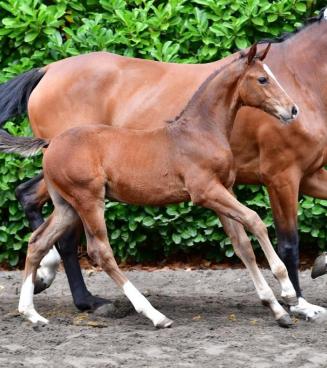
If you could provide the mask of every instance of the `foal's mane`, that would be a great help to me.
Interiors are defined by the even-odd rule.
[[[219,74],[228,67],[238,61],[244,58],[247,54],[241,51],[239,56],[230,62],[217,69],[209,75],[192,96],[184,108],[174,119],[165,121],[169,124],[171,124],[177,122],[189,108],[193,105],[194,101],[198,99],[198,98],[202,93],[210,82]]]
[[[324,12],[327,8],[327,7],[323,7],[320,11],[318,15],[312,17],[307,19],[303,25],[295,29],[294,31],[285,33],[281,35],[274,38],[268,38],[258,41],[258,44],[267,43],[280,43],[285,41],[292,37],[306,28],[316,22],[320,23],[324,16]]]

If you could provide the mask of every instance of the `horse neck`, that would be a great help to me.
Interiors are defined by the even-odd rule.
[[[285,67],[290,70],[291,73],[298,82],[300,87],[302,85],[312,91],[316,91],[320,97],[325,98],[325,102],[327,107],[327,95],[322,96],[321,93],[325,88],[327,81],[327,70],[325,61],[327,60],[327,20],[323,18],[320,22],[318,21],[306,27],[293,36],[281,43],[275,45],[270,56],[276,56],[276,65],[278,64],[280,68]]]
[[[237,60],[225,66],[218,72],[213,73],[200,87],[190,101],[180,118],[185,123],[182,129],[194,130],[198,132],[202,130],[208,131],[209,129],[214,133],[223,134],[229,137],[236,114],[240,104],[239,97],[237,91],[238,82],[244,71],[245,61],[241,60]]]

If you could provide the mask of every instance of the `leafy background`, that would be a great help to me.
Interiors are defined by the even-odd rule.
[[[219,59],[262,38],[273,37],[292,30],[301,25],[303,21],[325,5],[325,1],[298,0],[166,0],[64,0],[50,1],[28,0],[0,0],[0,83],[34,67],[39,67],[59,59],[92,51],[105,50],[123,55],[165,61],[187,63],[201,63]],[[113,248],[118,259],[139,261],[160,260],[172,255],[199,254],[208,259],[221,260],[225,257],[232,257],[234,253],[215,215],[211,212],[187,203],[160,208],[131,206],[115,203],[107,203],[107,221]],[[11,155],[0,155],[0,262],[15,266],[24,256],[29,235],[27,222],[15,198],[14,190],[18,184],[32,177],[40,170],[41,158],[24,159]],[[323,249],[327,235],[325,226],[327,202],[306,197],[301,199],[299,211],[302,241],[317,244]],[[266,223],[273,238],[273,226],[266,189],[258,186],[238,186],[238,198],[258,212]],[[31,135],[27,119],[20,118],[6,124],[8,131],[16,135]]]

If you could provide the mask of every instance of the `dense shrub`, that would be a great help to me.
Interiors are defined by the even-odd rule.
[[[124,55],[174,62],[195,63],[210,61],[221,58],[260,39],[275,36],[294,30],[305,19],[323,6],[324,1],[301,0],[277,0],[273,2],[266,0],[101,0],[58,0],[54,1],[24,0],[0,0],[0,38],[1,42],[0,59],[0,81],[4,81],[33,67],[43,65],[59,59],[91,51],[106,50]],[[162,208],[143,208],[108,202],[107,220],[113,248],[120,259],[132,258],[138,261],[166,256],[176,252],[201,251],[204,256],[218,260],[225,256],[230,257],[234,254],[214,214],[186,203]],[[14,195],[14,188],[21,182],[33,176],[40,168],[40,158],[24,159],[8,155],[0,155],[0,262],[6,261],[11,265],[16,265],[20,255],[24,253],[29,233],[26,221]],[[300,230],[307,235],[310,241],[315,240],[321,245],[327,236],[324,224],[327,202],[306,198],[301,201],[300,216]],[[265,189],[257,186],[239,186],[238,197],[261,214],[271,231],[272,221]],[[27,120],[22,118],[7,124],[6,128],[13,134],[22,135],[31,134]]]

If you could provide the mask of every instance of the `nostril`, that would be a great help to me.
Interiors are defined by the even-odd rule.
[[[298,113],[298,108],[295,106],[293,106],[292,109],[292,116],[295,117]]]

